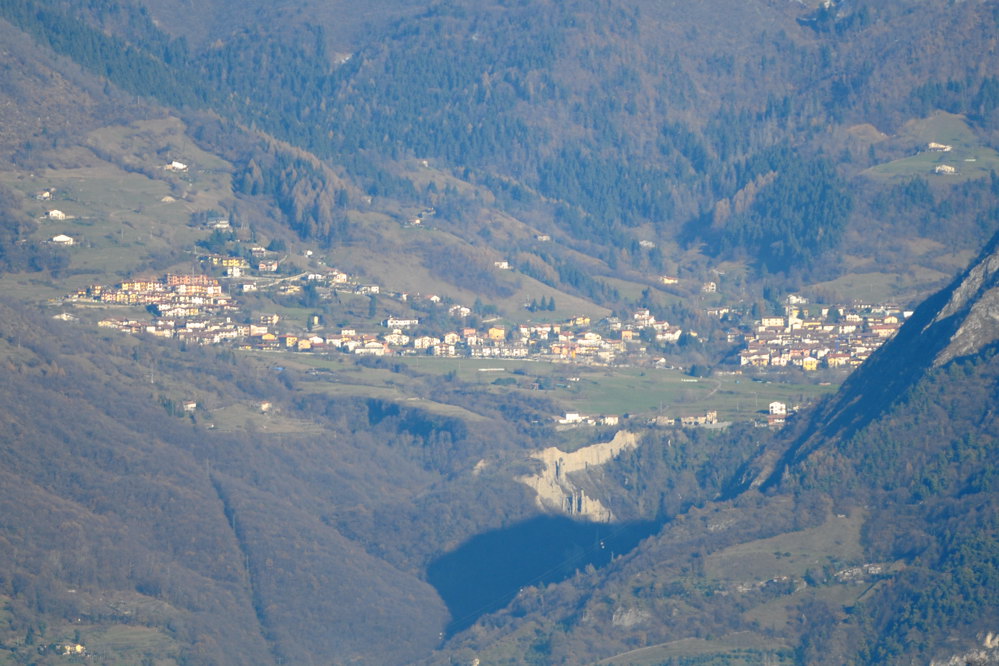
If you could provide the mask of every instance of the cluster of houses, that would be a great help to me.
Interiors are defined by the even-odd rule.
[[[648,310],[643,309],[634,313],[632,321],[624,322],[613,318],[605,321],[599,331],[592,328],[590,317],[579,316],[562,323],[524,324],[509,326],[496,324],[483,329],[464,328],[446,333],[440,337],[429,335],[411,336],[406,331],[419,326],[419,319],[388,318],[382,324],[392,332],[379,337],[385,346],[382,354],[407,353],[424,353],[444,357],[465,356],[475,358],[528,358],[551,361],[571,361],[587,364],[607,364],[613,362],[619,355],[633,351],[645,351],[641,346],[640,331],[647,328],[652,330],[655,339],[676,342],[683,331],[664,322],[657,322]]]
[[[280,263],[276,253],[271,252],[262,247],[251,247],[250,252],[250,257],[224,255],[220,254],[211,254],[200,257],[203,264],[213,269],[221,268],[225,276],[233,278],[240,278],[252,270],[262,275],[277,273]]]
[[[338,351],[361,356],[428,355],[444,357],[499,358],[531,358],[540,360],[603,364],[611,362],[619,355],[640,344],[634,325],[611,324],[605,335],[590,329],[590,317],[580,316],[561,324],[525,324],[513,326],[491,325],[484,328],[463,327],[440,335],[420,334],[413,331],[421,326],[418,318],[389,317],[381,323],[386,333],[364,333],[352,328],[325,335],[315,332],[308,334],[276,333],[269,330],[252,330],[247,343],[253,349],[289,349],[299,351]],[[679,335],[667,325],[660,325],[659,331],[667,331],[667,335]],[[648,311],[640,311],[641,321],[648,321]],[[454,306],[456,316],[465,308]]]
[[[858,366],[886,341],[894,335],[909,313],[890,305],[803,308],[808,302],[799,297],[791,297],[784,316],[764,317],[754,323],[754,334],[747,339],[746,346],[739,354],[741,366],[776,367],[796,366],[809,372],[820,369]]]
[[[558,424],[564,426],[595,426],[599,425],[610,426],[617,426],[620,422],[620,417],[616,415],[610,415],[590,416],[581,414],[577,412],[566,412],[564,416],[556,419]]]
[[[159,318],[179,319],[221,315],[236,310],[236,303],[223,289],[218,280],[209,276],[193,274],[168,274],[160,279],[138,279],[125,281],[114,287],[94,285],[75,294],[76,299],[84,299],[109,304],[146,306]]]
[[[649,420],[649,425],[671,427],[678,426],[687,428],[709,426],[719,424],[717,411],[710,410],[703,414],[691,415],[683,415],[679,417],[659,415]]]
[[[209,276],[193,274],[169,274],[159,279],[146,278],[125,281],[114,287],[94,285],[73,295],[73,300],[95,302],[111,305],[143,306],[155,316],[151,322],[128,318],[112,317],[101,320],[99,326],[135,334],[144,333],[158,337],[174,338],[198,344],[217,344],[235,340],[248,334],[249,328],[235,323],[230,316],[238,307],[236,301],[226,294],[218,280]]]
[[[96,285],[77,293],[74,298],[107,304],[145,306],[154,316],[153,322],[110,318],[100,324],[124,331],[183,339],[202,344],[232,343],[245,348],[268,350],[335,351],[362,356],[417,355],[566,361],[593,365],[607,365],[624,356],[643,356],[646,342],[677,343],[684,332],[681,328],[656,319],[647,309],[637,309],[628,319],[608,318],[593,326],[588,316],[578,316],[565,322],[506,325],[494,322],[481,328],[460,327],[442,334],[426,332],[418,318],[388,317],[377,332],[345,328],[331,334],[313,321],[308,332],[277,329],[277,315],[263,315],[255,323],[236,323],[231,316],[239,305],[214,276],[188,274],[169,274],[163,277],[128,280],[112,288]],[[808,307],[805,298],[791,296],[783,316],[764,317],[756,322],[739,357],[741,367],[799,367],[805,371],[858,365],[897,331],[907,314],[890,305],[845,307]],[[356,284],[347,274],[331,268],[323,272],[309,273],[281,282],[277,288],[302,290],[301,283],[321,285],[325,289],[346,289],[361,293],[376,293],[377,286]],[[249,266],[247,258],[211,255],[203,258],[204,263],[231,273],[230,289],[244,292],[256,290],[257,282],[243,282],[232,271]],[[459,304],[448,309],[456,321],[469,316],[472,310]],[[266,256],[259,256],[257,271],[270,270]]]
[[[191,274],[168,274],[162,277],[127,280],[113,287],[95,285],[76,293],[72,299],[112,305],[143,306],[155,316],[151,321],[111,317],[99,322],[102,326],[128,332],[175,338],[200,344],[230,343],[244,348],[265,350],[334,351],[362,356],[429,355],[441,357],[522,358],[601,365],[610,363],[624,353],[644,353],[643,338],[676,343],[683,330],[656,319],[645,309],[636,310],[630,320],[608,319],[593,328],[589,317],[577,316],[563,323],[502,325],[497,322],[479,328],[463,327],[437,335],[426,332],[418,318],[390,317],[381,322],[381,330],[373,333],[346,327],[334,333],[323,331],[318,320],[310,322],[309,331],[279,330],[277,315],[261,315],[252,323],[236,323],[231,316],[239,305],[215,277]],[[279,288],[301,289],[301,283],[311,283],[332,289],[347,288],[359,293],[369,293],[378,286],[354,284],[347,274],[331,269],[325,272],[304,274],[281,284]],[[242,282],[232,271],[249,266],[246,258],[211,255],[201,258],[205,264],[230,273],[229,289],[239,292],[255,290],[255,282]],[[454,304],[448,311],[457,321],[472,314],[470,308]]]
[[[938,175],[954,175],[958,173],[957,168],[949,164],[943,163],[935,166],[932,172]],[[936,142],[929,142],[927,147],[930,152],[950,153],[953,148],[951,145],[943,144]]]

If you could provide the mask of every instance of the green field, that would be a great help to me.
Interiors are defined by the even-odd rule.
[[[342,398],[355,397],[395,401],[439,415],[480,421],[480,415],[458,406],[432,400],[424,395],[426,386],[420,377],[413,377],[387,369],[366,367],[355,363],[353,357],[336,353],[329,355],[287,352],[262,352],[248,351],[243,354],[253,362],[272,367],[276,365],[299,372],[306,379],[297,384],[299,390]],[[235,427],[249,419],[261,430],[276,432],[279,428],[286,432],[295,431],[294,421],[278,422],[272,414],[260,414],[258,409],[226,408],[222,427]],[[314,424],[301,424],[308,431],[314,430]],[[393,362],[399,359],[388,359]]]
[[[861,562],[863,552],[860,543],[860,530],[864,519],[859,513],[851,516],[831,517],[821,526],[737,545],[707,556],[705,564],[705,576],[710,579],[729,582],[765,581],[779,576],[802,577],[809,568],[819,569],[828,564],[840,568]]]
[[[834,295],[839,302],[847,303],[854,301],[865,303],[881,303],[892,302],[899,298],[899,294],[907,290],[911,291],[919,286],[904,279],[902,275],[875,271],[863,273],[851,273],[830,281],[810,285],[811,288]],[[927,282],[921,284],[930,285],[935,284],[941,274],[930,275],[927,271]]]
[[[786,631],[789,625],[793,624],[800,615],[800,604],[806,600],[815,600],[823,602],[833,607],[849,607],[855,604],[860,596],[871,588],[858,585],[833,585],[817,588],[807,588],[789,596],[782,596],[750,609],[743,614],[744,621],[756,623],[759,627],[776,631]]]
[[[112,625],[105,627],[98,627],[81,632],[88,653],[101,664],[120,665],[142,663],[143,658],[149,658],[158,666],[166,666],[178,663],[176,659],[179,652],[178,642],[159,630],[141,626]]]
[[[422,358],[417,356],[399,359],[421,372],[445,373],[453,371],[463,381],[480,384],[490,384],[502,377],[514,378],[520,384],[532,384],[540,380],[542,385],[552,387],[540,393],[562,404],[566,411],[577,411],[592,415],[652,415],[662,414],[677,416],[702,414],[708,410],[717,410],[721,420],[750,420],[775,399],[793,404],[810,402],[835,390],[834,386],[757,382],[740,375],[724,375],[708,378],[692,378],[676,370],[645,369],[629,367],[617,368],[601,368],[548,362]]]
[[[6,626],[13,616],[10,610],[11,597],[0,595],[0,643],[9,649],[0,650],[0,664],[22,664],[99,663],[111,666],[126,666],[131,664],[150,663],[160,666],[175,666],[180,649],[177,641],[161,630],[143,626],[139,623],[126,625],[109,623],[91,624],[86,620],[65,621],[35,629],[30,645],[25,643],[27,637],[22,629],[13,632]],[[149,615],[171,612],[167,605],[157,601],[147,601],[137,596],[102,598],[97,602],[102,609],[130,607],[129,611]],[[78,644],[84,645],[87,656],[71,656],[60,654],[54,646]],[[80,594],[84,604],[92,603],[95,599],[81,590]]]
[[[446,359],[418,356],[385,358],[386,364],[406,366],[414,375],[357,365],[352,357],[335,353],[328,355],[283,352],[267,354],[248,352],[260,360],[306,371],[317,368],[325,371],[322,378],[308,383],[308,390],[343,396],[373,397],[403,401],[435,412],[453,415],[474,416],[466,410],[436,402],[421,394],[424,383],[422,376],[451,375],[458,380],[489,392],[517,391],[526,397],[537,396],[552,400],[563,410],[593,415],[624,415],[651,417],[661,414],[674,417],[703,414],[710,410],[717,411],[721,421],[745,421],[763,418],[770,402],[777,400],[793,405],[806,405],[836,390],[834,385],[794,384],[752,380],[743,375],[724,375],[708,378],[692,378],[678,371],[634,368],[596,368],[569,364],[518,360],[476,359]]]
[[[940,183],[951,183],[988,177],[993,170],[999,170],[999,152],[981,143],[968,126],[963,116],[942,112],[938,112],[927,118],[913,121],[906,124],[899,133],[898,139],[919,148],[916,154],[872,167],[863,172],[867,176],[879,179],[907,179],[917,176],[923,176]],[[933,142],[953,146],[950,152],[936,152],[926,149],[929,142]],[[940,175],[933,173],[936,167],[945,164],[955,167],[958,173],[950,175]]]
[[[715,639],[687,638],[631,651],[596,663],[607,666],[656,666],[686,657],[704,657],[716,655],[720,658],[718,662],[734,666],[743,665],[747,666],[763,663],[776,665],[793,662],[790,655],[786,653],[786,647],[773,639],[761,636],[750,632],[739,632]]]
[[[83,166],[46,168],[35,173],[1,172],[0,182],[23,195],[23,211],[40,222],[33,240],[46,241],[59,233],[73,237],[76,243],[67,249],[71,258],[70,269],[60,283],[60,290],[70,291],[96,283],[113,283],[167,257],[186,256],[209,232],[188,226],[192,212],[224,209],[223,202],[232,198],[230,164],[199,149],[185,134],[180,120],[165,118],[131,125],[107,127],[91,133],[84,141],[96,153],[79,159]],[[190,164],[189,171],[182,173],[169,172],[161,167],[174,158]],[[55,208],[67,214],[66,220],[48,220],[47,213]],[[35,194],[44,190],[53,192],[50,201],[36,201]],[[53,295],[42,287],[42,298]]]

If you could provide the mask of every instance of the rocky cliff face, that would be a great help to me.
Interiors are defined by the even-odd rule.
[[[535,491],[538,506],[546,511],[580,517],[597,522],[611,522],[614,518],[613,513],[596,498],[588,496],[574,478],[615,458],[623,451],[636,448],[638,444],[638,438],[633,432],[619,431],[612,441],[588,446],[568,454],[555,447],[550,447],[532,455],[533,459],[540,461],[542,466],[538,474],[517,478]]]
[[[779,482],[787,468],[802,461],[824,443],[845,440],[884,413],[912,386],[931,370],[960,358],[974,355],[999,341],[999,233],[991,239],[975,262],[951,284],[922,303],[894,337],[849,378],[833,398],[816,408],[808,420],[749,464],[729,487],[727,495],[731,497],[750,487],[769,487]]]
[[[947,304],[933,320],[934,325],[950,317],[959,317],[961,321],[959,328],[951,337],[949,343],[935,358],[934,365],[939,366],[955,358],[974,353],[999,339],[999,248],[994,240],[990,245],[992,250],[968,271],[963,279],[953,291]]]
[[[972,651],[954,655],[946,659],[930,661],[930,666],[983,666],[999,664],[999,636],[989,631],[982,639],[982,647]]]

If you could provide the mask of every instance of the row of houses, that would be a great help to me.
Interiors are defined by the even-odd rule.
[[[595,426],[599,425],[608,426],[618,426],[621,418],[617,415],[606,415],[592,416],[586,415],[576,412],[566,412],[564,416],[556,419],[557,424],[565,426]]]
[[[236,341],[249,335],[249,326],[235,323],[230,318],[188,319],[189,314],[181,313],[182,320],[169,317],[162,317],[150,322],[132,319],[111,317],[102,320],[97,324],[103,328],[108,328],[132,334],[147,334],[155,337],[170,338],[201,345],[213,345]]]
[[[388,333],[359,333],[353,329],[344,329],[336,334],[278,332],[278,316],[263,316],[254,324],[236,324],[228,315],[238,306],[216,277],[194,274],[168,274],[159,278],[138,278],[127,280],[113,287],[94,285],[73,295],[75,299],[118,305],[146,306],[156,317],[152,322],[142,322],[126,318],[107,318],[101,325],[124,331],[181,339],[200,344],[217,344],[232,342],[248,348],[305,351],[337,351],[358,355],[424,354],[445,357],[502,358],[532,358],[605,364],[630,351],[643,351],[640,332],[647,328],[657,340],[676,342],[682,330],[657,320],[646,310],[637,310],[629,321],[613,319],[603,322],[599,332],[593,328],[589,317],[578,316],[561,323],[524,324],[509,326],[496,324],[480,329],[465,327],[439,335],[412,334],[420,325],[420,319],[413,317],[387,317],[382,323]],[[331,269],[303,276],[304,281],[327,285],[350,284],[347,274]],[[454,305],[448,311],[457,318],[472,314],[468,307]]]
[[[715,425],[719,423],[717,411],[710,410],[703,414],[692,415],[672,416],[659,415],[649,420],[649,425],[665,427],[673,427],[678,426],[688,428]]]
[[[874,351],[895,334],[909,314],[889,305],[849,307],[823,307],[814,312],[788,305],[786,316],[764,317],[754,323],[754,333],[747,338],[745,347],[739,354],[741,366],[770,367],[796,366],[808,371],[814,371],[822,367],[833,368],[859,366]]]
[[[236,302],[225,293],[217,280],[208,276],[194,275],[168,274],[160,279],[145,278],[125,281],[114,287],[93,285],[74,294],[72,298],[76,300],[88,300],[107,304],[146,306],[160,318],[183,318],[205,316],[221,316],[236,309]]]

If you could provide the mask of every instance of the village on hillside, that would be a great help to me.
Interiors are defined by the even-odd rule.
[[[832,368],[859,366],[876,349],[895,334],[903,322],[911,313],[890,305],[855,306],[851,308],[828,306],[809,308],[806,299],[793,295],[788,298],[785,316],[764,317],[754,323],[754,333],[745,339],[745,348],[739,353],[740,365],[756,367],[774,367],[797,366],[807,371],[817,370],[821,367]]]
[[[350,355],[354,357],[424,356],[442,358],[505,359],[596,366],[627,366],[676,369],[694,374],[688,350],[712,339],[715,351],[724,346],[727,356],[718,369],[733,374],[763,375],[793,369],[808,373],[824,370],[848,370],[860,364],[898,329],[908,314],[891,304],[812,305],[801,295],[786,296],[781,313],[752,319],[745,303],[726,303],[718,283],[711,279],[682,280],[675,275],[648,276],[651,283],[712,299],[712,306],[694,305],[702,332],[667,321],[651,307],[637,307],[595,320],[584,314],[557,317],[553,297],[523,303],[525,317],[500,317],[494,308],[459,303],[444,295],[392,291],[327,264],[309,249],[293,259],[280,241],[264,247],[241,239],[225,213],[206,211],[191,214],[192,223],[212,236],[197,244],[206,250],[186,271],[128,278],[115,285],[95,284],[69,295],[64,302],[80,309],[95,308],[100,311],[99,327],[139,335],[173,339],[185,344],[220,345],[247,351]],[[562,427],[616,424],[616,416],[593,417],[570,411],[556,421]],[[703,413],[675,418],[676,424],[688,427],[720,426],[715,410]],[[336,326],[322,314],[333,303],[355,303]],[[767,422],[778,427],[793,410],[781,403],[772,403]],[[436,214],[432,208],[421,211],[408,225],[421,227]],[[53,207],[44,214],[45,219],[65,222],[71,217]],[[76,239],[63,233],[49,242],[72,247]],[[175,161],[162,168],[172,172],[187,171],[187,164]],[[495,271],[515,270],[508,260],[494,261]],[[51,188],[36,194],[38,201],[51,202]],[[673,425],[674,419],[660,416],[652,425]],[[64,311],[56,318],[75,319],[76,315]],[[540,234],[536,241],[551,242],[550,235]],[[643,239],[643,248],[655,245]]]
[[[69,297],[71,303],[142,306],[152,318],[110,317],[99,321],[102,327],[202,344],[228,344],[239,348],[269,351],[333,352],[364,356],[422,355],[444,357],[518,359],[598,365],[624,364],[668,366],[667,358],[648,349],[679,342],[684,329],[659,320],[644,308],[634,310],[629,318],[608,317],[595,322],[583,315],[557,323],[505,323],[493,318],[476,327],[462,325],[473,313],[468,306],[444,302],[440,297],[384,293],[378,285],[362,283],[341,270],[329,268],[283,277],[276,276],[277,262],[260,249],[254,269],[243,257],[202,256],[204,266],[223,270],[224,278],[200,274],[168,274],[162,277],[127,280],[113,286],[94,285]],[[908,313],[890,305],[810,306],[805,298],[794,295],[788,297],[784,315],[763,317],[753,323],[752,331],[733,330],[728,337],[734,344],[745,343],[738,355],[739,367],[759,369],[797,367],[804,371],[857,366],[895,333]],[[320,299],[334,299],[338,293],[361,295],[381,294],[405,303],[419,298],[446,308],[454,329],[430,332],[417,317],[393,317],[329,331],[317,314],[304,326],[281,320],[280,315],[262,312],[238,321],[240,294],[267,290],[282,296],[299,293],[312,288]],[[685,333],[697,338],[696,330]]]

